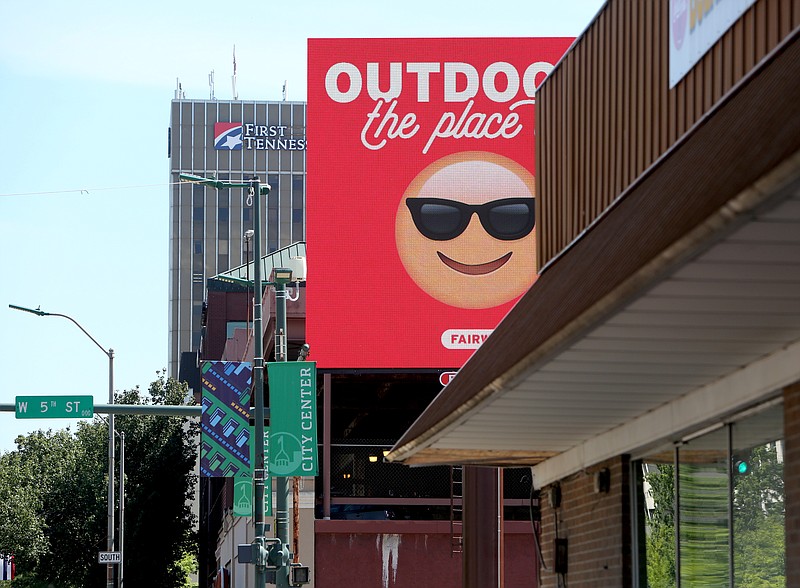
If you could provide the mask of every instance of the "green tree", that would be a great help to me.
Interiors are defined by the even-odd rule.
[[[186,553],[197,553],[197,541],[190,501],[194,498],[196,479],[194,472],[197,456],[197,437],[199,425],[189,419],[158,416],[121,416],[117,418],[118,428],[125,432],[126,450],[126,462],[136,466],[126,467],[126,493],[125,582],[128,587],[146,586],[183,587],[186,575],[180,563]],[[124,393],[118,401],[127,404],[155,404],[178,405],[183,404],[188,392],[186,385],[165,377],[161,372],[158,379],[151,384],[145,398],[137,388]]]
[[[102,585],[105,577],[105,568],[97,564],[97,552],[106,550],[107,520],[107,433],[103,433],[105,426],[98,423],[79,422],[77,434],[72,438],[68,449],[64,447],[57,449],[54,455],[62,458],[62,469],[56,483],[43,495],[42,515],[46,524],[50,550],[47,557],[42,559],[37,568],[37,576],[56,586],[93,586]]]
[[[105,585],[106,568],[97,563],[97,552],[107,550],[107,474],[108,429],[106,423],[98,419],[91,422],[80,422],[76,434],[66,430],[31,433],[16,440],[17,450],[0,455],[0,552],[15,553],[18,571],[17,585],[23,588],[45,588],[49,586],[87,588]],[[196,539],[189,501],[193,498],[195,482],[193,472],[197,453],[196,440],[197,425],[181,418],[144,416],[119,416],[117,429],[126,433],[126,477],[125,582],[129,588],[156,586],[168,588],[185,586],[186,574],[180,566],[184,555],[196,553]],[[185,386],[159,373],[145,396],[137,388],[117,395],[117,402],[132,404],[183,404],[187,391]]]
[[[654,505],[648,523],[646,545],[647,571],[647,579],[649,588],[673,588],[676,584],[674,505],[674,465],[659,464],[651,469],[644,477],[649,486]]]
[[[102,531],[91,529],[96,514],[89,505],[99,492],[92,488],[85,450],[78,436],[73,436],[68,429],[55,432],[40,431],[16,438],[18,449],[0,457],[0,511],[10,513],[0,524],[0,551],[15,553],[20,586],[38,586],[44,584],[66,585],[92,585],[85,581],[93,569],[87,556],[77,547],[87,542],[86,536],[100,535]],[[86,492],[79,492],[77,488],[86,488],[91,499],[85,501]],[[70,564],[63,566],[65,560]]]

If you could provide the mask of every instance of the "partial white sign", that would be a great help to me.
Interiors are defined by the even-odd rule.
[[[669,0],[669,67],[670,89],[675,86],[741,16],[746,10],[754,4],[756,0]]]

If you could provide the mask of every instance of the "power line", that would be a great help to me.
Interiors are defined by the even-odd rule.
[[[98,188],[80,188],[63,190],[59,190],[35,192],[7,193],[0,193],[0,197],[23,196],[31,196],[57,194],[79,193],[88,195],[95,192],[145,188],[156,187],[163,187],[177,184],[182,182],[171,182],[165,183],[140,185],[122,186]]]

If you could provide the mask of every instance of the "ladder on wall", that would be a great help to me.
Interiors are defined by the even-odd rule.
[[[462,466],[450,466],[450,535],[451,557],[455,554],[463,552],[463,470]]]

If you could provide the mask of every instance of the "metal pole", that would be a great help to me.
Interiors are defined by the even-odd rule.
[[[119,492],[120,496],[119,515],[119,550],[120,554],[119,573],[119,588],[123,588],[124,584],[124,520],[125,498],[125,476],[124,472],[125,462],[125,433],[120,431],[119,478]]]
[[[255,541],[263,548],[265,543],[264,498],[265,489],[264,478],[265,467],[264,458],[264,392],[262,302],[263,295],[261,269],[260,183],[259,176],[254,176],[250,185],[251,196],[253,200],[254,232],[254,350],[253,379],[255,402],[255,462],[254,466],[255,490],[254,494],[255,506]],[[266,583],[266,567],[260,557],[256,565],[255,582],[256,588],[263,588]]]
[[[112,413],[109,419],[108,460],[108,507],[107,550],[110,552],[114,551],[114,449],[115,444],[114,437],[114,418]],[[113,363],[114,354],[113,349],[106,350],[80,323],[70,316],[59,313],[51,313],[35,309],[9,304],[9,308],[26,312],[40,316],[53,316],[65,318],[74,324],[99,348],[109,357],[109,404],[114,404]],[[107,564],[107,588],[114,588],[114,564]]]
[[[276,504],[275,521],[278,538],[283,549],[287,551],[290,539],[289,532],[288,499],[288,479],[284,476],[277,476],[276,481]],[[287,331],[286,308],[286,292],[285,283],[276,280],[275,286],[276,306],[276,360],[282,362],[287,360]],[[289,562],[285,560],[277,570],[276,584],[277,588],[289,588]],[[279,391],[270,391],[274,394]]]
[[[115,536],[114,521],[114,488],[115,450],[114,427],[114,415],[110,413],[109,418],[108,459],[108,510],[107,549],[110,553],[114,551]],[[114,354],[113,349],[109,349],[107,354],[109,359],[109,404],[114,404],[114,377],[113,362]],[[114,564],[107,564],[107,588],[114,588]]]

